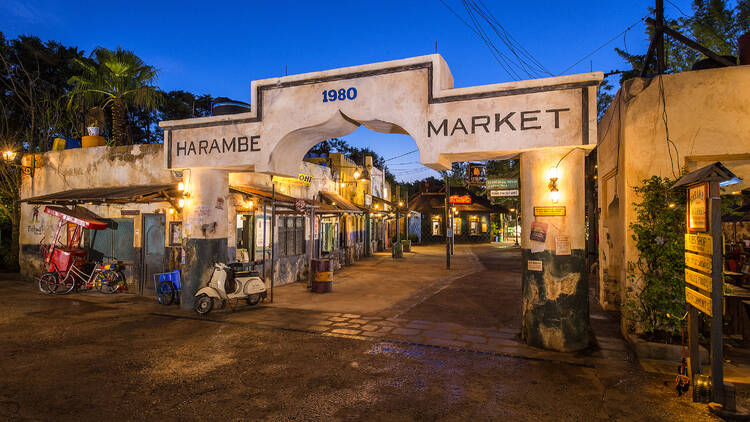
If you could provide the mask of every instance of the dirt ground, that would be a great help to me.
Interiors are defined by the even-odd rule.
[[[201,319],[172,307],[170,313],[151,299],[126,295],[72,294],[58,297],[41,295],[32,285],[11,279],[0,281],[0,356],[0,420],[19,421],[254,420],[423,420],[602,421],[606,420],[669,421],[715,420],[704,407],[674,393],[671,376],[645,373],[631,357],[594,359],[591,365],[479,353],[464,350],[315,333],[299,328],[295,321],[327,316],[323,313],[263,306],[221,311],[210,319]],[[460,278],[412,305],[406,313],[439,320],[443,308],[464,303],[465,322],[486,324],[516,323],[482,301],[478,292],[467,290]],[[489,250],[476,252],[490,272],[503,270],[518,254],[508,253],[502,258],[482,258]],[[503,290],[493,273],[473,280],[496,294]],[[259,323],[272,313],[281,322],[272,326]]]

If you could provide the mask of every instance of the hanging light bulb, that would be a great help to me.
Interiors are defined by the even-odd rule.
[[[179,182],[178,185],[178,190],[182,192],[186,191],[185,190],[185,186],[184,182]]]
[[[179,208],[183,208],[185,204],[185,200],[184,199],[180,199],[179,198],[178,203]]]

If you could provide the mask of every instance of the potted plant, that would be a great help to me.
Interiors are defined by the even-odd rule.
[[[92,107],[86,112],[87,130],[88,136],[82,136],[82,147],[92,147],[105,145],[105,140],[100,134],[100,123],[104,121],[105,118],[104,111],[101,107]]]

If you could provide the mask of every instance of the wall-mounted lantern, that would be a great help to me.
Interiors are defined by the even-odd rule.
[[[558,189],[557,183],[559,179],[559,171],[557,166],[550,168],[548,174],[549,182],[548,186],[550,193],[550,198],[553,203],[557,203],[559,201],[560,193]]]

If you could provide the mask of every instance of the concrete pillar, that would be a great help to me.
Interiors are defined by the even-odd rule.
[[[229,227],[227,214],[229,195],[228,186],[228,172],[223,170],[209,169],[193,169],[185,172],[187,176],[187,195],[183,212],[183,246],[185,250],[185,262],[182,267],[182,284],[181,305],[182,309],[192,309],[195,301],[194,295],[201,285],[207,281],[210,276],[213,262],[227,262],[227,240]]]
[[[522,327],[521,336],[523,341],[531,346],[560,351],[575,351],[588,348],[593,338],[589,322],[588,283],[585,261],[585,150],[566,147],[521,153],[521,168],[520,172],[522,225],[521,234],[523,272]],[[565,206],[565,216],[535,216],[534,207]],[[557,165],[559,200],[555,203],[550,195],[549,180],[550,169]],[[546,239],[542,242],[535,241],[530,237],[535,234]],[[545,237],[540,232],[547,232]]]

